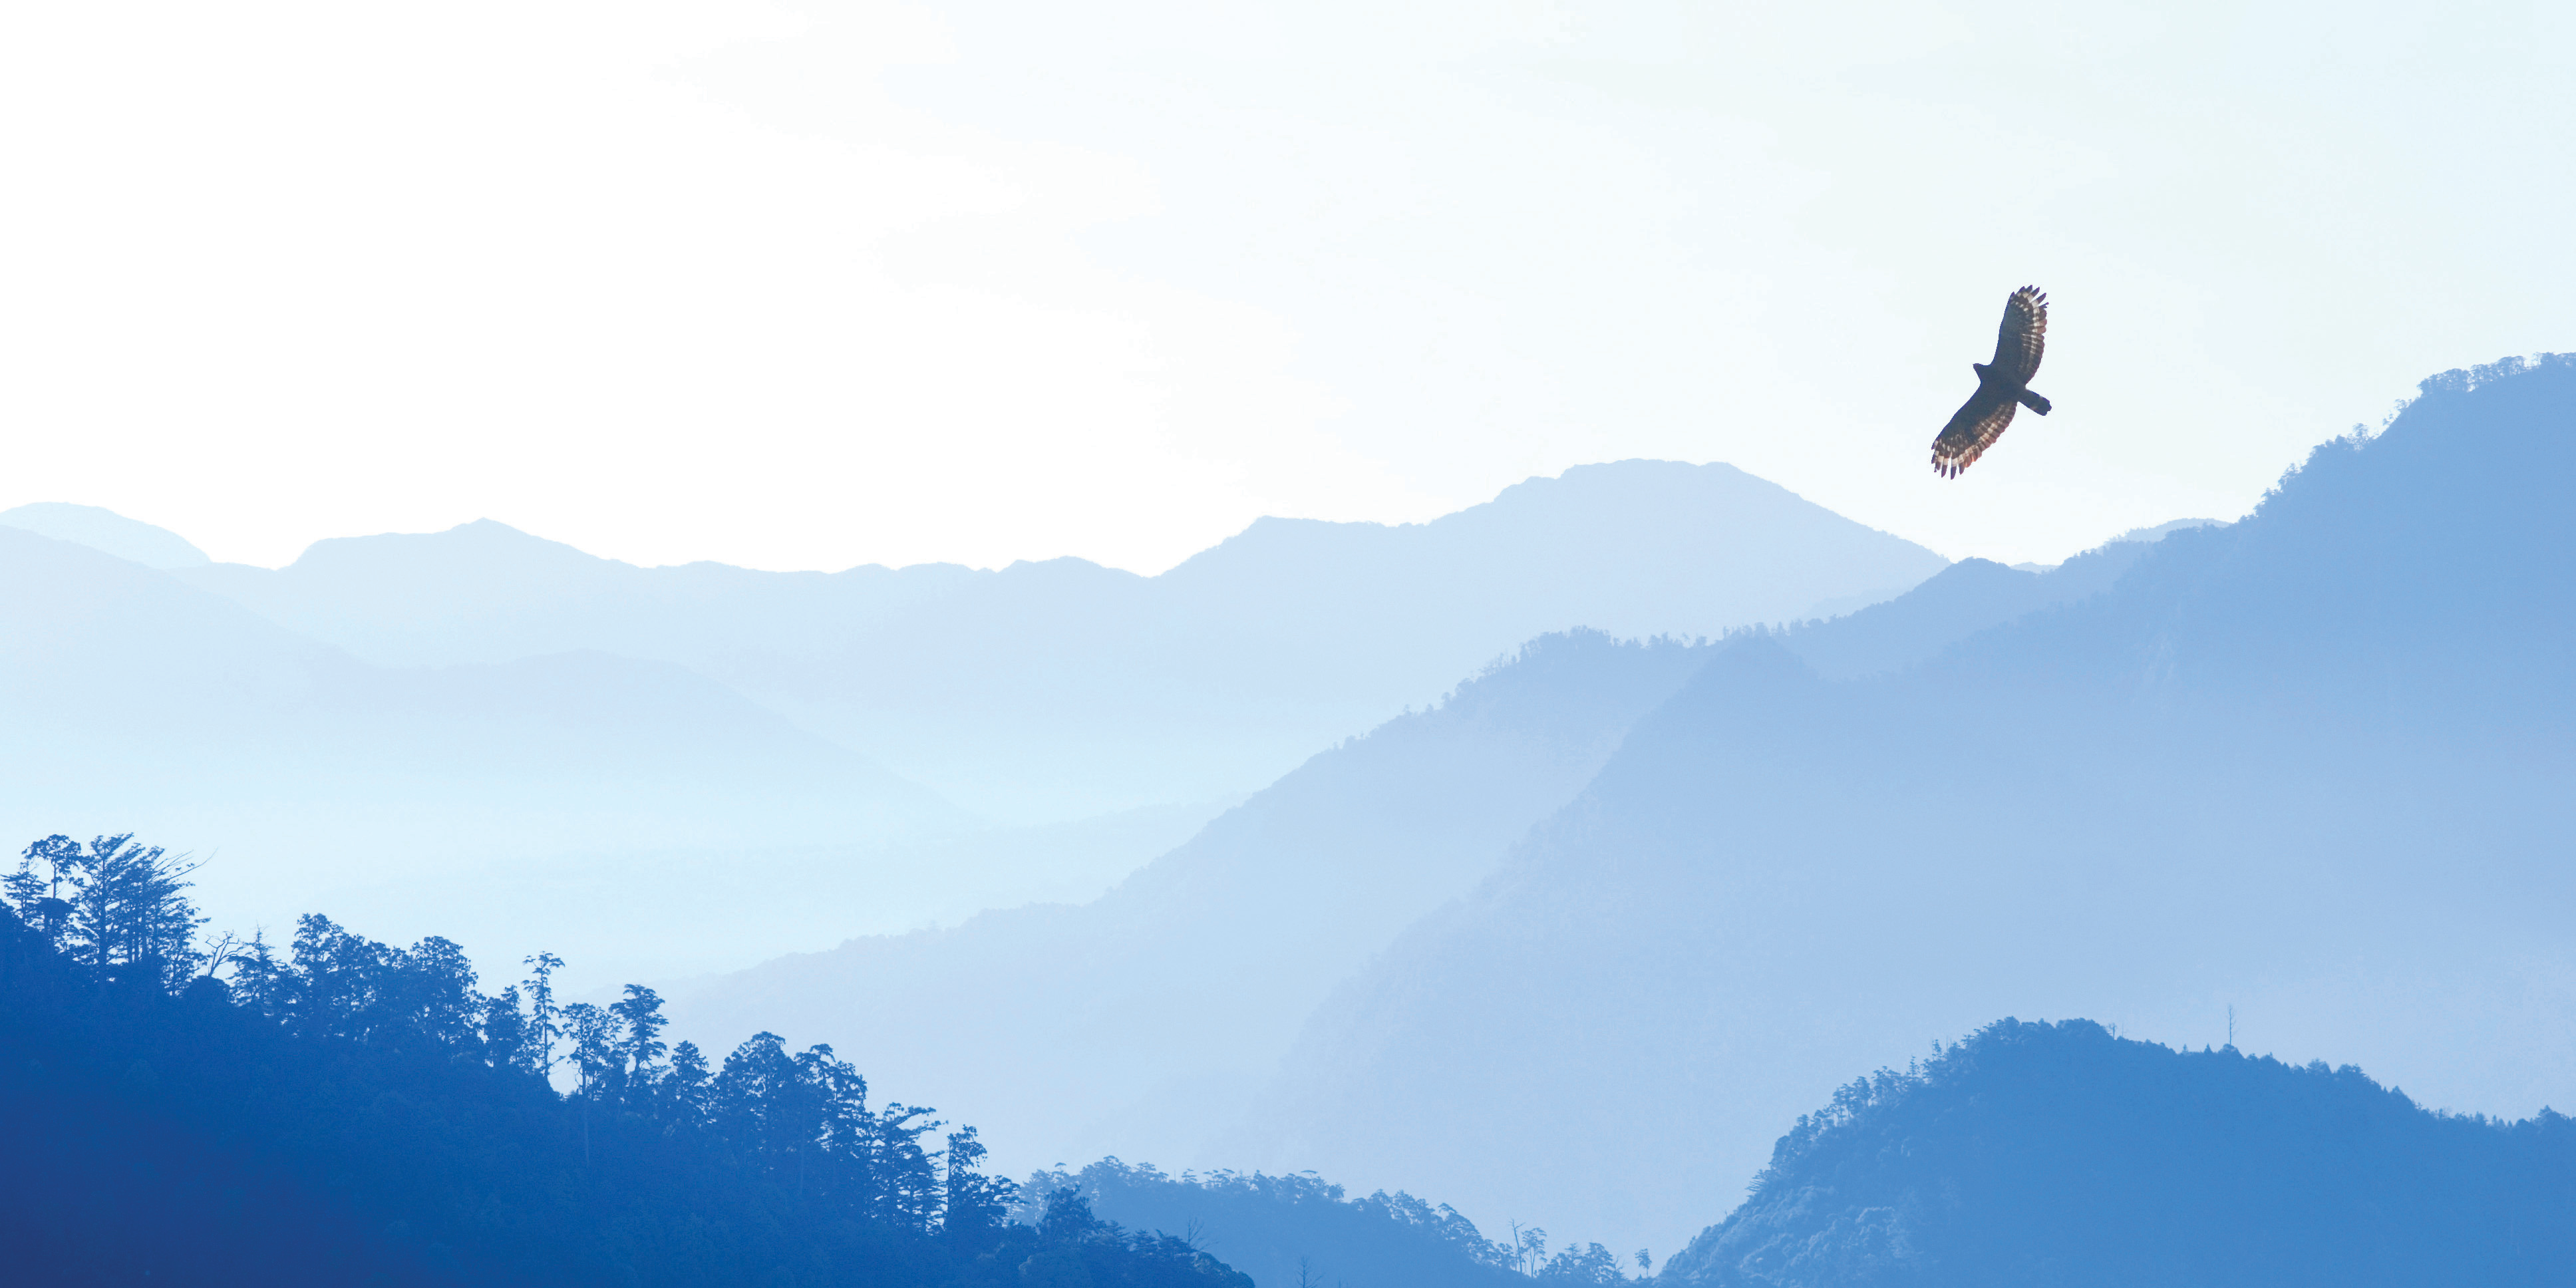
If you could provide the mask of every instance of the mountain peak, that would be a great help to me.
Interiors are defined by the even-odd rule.
[[[1915,1072],[1884,1071],[1851,1084],[1784,1137],[1744,1205],[1669,1261],[1664,1279],[1700,1288],[1858,1281],[1882,1284],[2093,1282],[2263,1284],[2290,1281],[2348,1283],[2543,1282],[2576,1248],[2563,1218],[2576,1135],[2553,1113],[2519,1123],[2435,1115],[2349,1066],[2294,1065],[2225,1048],[2193,1052],[2120,1038],[2093,1022],[2026,1023],[2005,1019],[1945,1051]]]
[[[606,566],[619,562],[588,554],[568,544],[536,536],[486,517],[432,533],[391,533],[324,539],[312,543],[288,569],[305,573],[363,569],[373,572],[394,564],[419,569],[440,568],[497,572],[505,566],[515,570],[541,565],[562,568]]]
[[[648,566],[596,554],[566,542],[540,536],[486,516],[432,532],[390,532],[316,540],[284,572],[375,575],[389,570],[465,569],[484,566],[498,573],[503,567],[540,570],[550,576],[675,570],[751,577],[806,576],[803,572],[775,573],[707,559]],[[854,565],[840,572],[865,577],[879,575],[953,579],[980,575],[983,570],[944,561],[895,568],[873,563]],[[1061,563],[1062,558],[1035,562]]]
[[[186,539],[166,529],[126,517],[101,507],[57,502],[37,502],[0,512],[0,526],[15,527],[55,539],[73,542],[145,566],[163,570],[207,565],[211,559]]]

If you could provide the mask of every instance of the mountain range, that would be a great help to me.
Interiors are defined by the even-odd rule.
[[[1162,804],[1235,798],[1270,783],[1319,748],[1438,696],[1463,677],[1538,634],[1586,626],[1624,637],[1693,636],[1806,615],[1819,603],[1893,597],[1947,564],[1926,549],[1851,522],[1729,466],[1628,460],[1518,484],[1487,503],[1423,524],[1336,523],[1270,518],[1152,578],[1065,557],[984,571],[949,565],[775,574],[706,563],[647,569],[599,558],[485,520],[441,533],[324,540],[282,570],[215,564],[181,574],[290,629],[385,666],[491,663],[582,648],[687,666],[997,823],[1046,823]]]
[[[1665,702],[1639,720],[1581,794],[1534,827],[1471,895],[1417,922],[1318,1009],[1238,1129],[1207,1149],[1232,1167],[1313,1168],[1347,1183],[1437,1193],[1481,1222],[1535,1215],[1619,1247],[1671,1247],[1734,1202],[1782,1123],[1823,1100],[1849,1069],[1897,1064],[1998,1015],[2091,1016],[2161,1042],[2214,1042],[2241,1016],[2239,1042],[2292,1059],[2353,1058],[2435,1106],[2518,1116],[2576,1097],[2576,1042],[2562,1021],[2576,1003],[2576,873],[2562,859],[2576,816],[2576,764],[2564,734],[2576,707],[2576,519],[2554,493],[2576,447],[2576,358],[2436,377],[2382,433],[2325,444],[2245,521],[2167,535],[2102,590],[1970,633],[1934,605],[2014,585],[2003,570],[1963,564],[1898,601],[1852,616],[1829,648],[1820,629],[1729,639]],[[1904,656],[1856,639],[1911,617],[1951,643]]]
[[[670,987],[676,1028],[718,1049],[765,1028],[785,1032],[904,1031],[918,1040],[871,1056],[886,1086],[938,1089],[994,1129],[998,1161],[1014,1169],[1111,1153],[1178,1166],[1224,1167],[1255,1149],[1266,1166],[1303,1169],[1295,1155],[1228,1138],[1226,1130],[1284,1092],[1265,1087],[1309,1016],[1411,926],[1476,892],[1534,826],[1579,797],[1646,714],[1664,705],[1731,643],[1624,642],[1589,631],[1543,636],[1430,707],[1324,751],[1091,903],[992,910],[954,928],[857,939],[830,952],[792,955],[744,972]],[[2147,542],[2121,540],[2037,575],[1974,559],[1954,565],[1898,599],[1775,637],[1819,669],[1869,675],[1919,662],[1980,629],[2100,592],[2147,554]],[[1488,1225],[1541,1208],[1476,1213]],[[1393,1188],[1414,1183],[1380,1174],[1369,1183]],[[953,1004],[960,992],[983,1000],[971,1010]]]
[[[1063,558],[987,572],[947,565],[781,574],[708,564],[642,569],[482,521],[441,533],[324,540],[282,570],[209,562],[180,536],[88,506],[21,506],[0,527],[9,673],[0,693],[0,758],[29,788],[0,807],[0,824],[32,835],[135,830],[217,858],[205,897],[227,922],[277,924],[318,905],[398,935],[446,932],[502,963],[544,947],[573,960],[571,980],[685,975],[1032,900],[1088,898],[1322,748],[1439,695],[1534,634],[1591,624],[1633,635],[1697,635],[1794,615],[1821,601],[1891,596],[1945,566],[1936,554],[1843,519],[1729,467],[1624,461],[1521,484],[1489,503],[1422,525],[1270,520],[1156,578]]]
[[[1673,653],[1638,686],[1635,655],[1602,638],[1550,641],[1428,711],[1319,757],[1091,907],[1026,909],[931,935],[861,941],[705,985],[676,1008],[682,1024],[722,1037],[767,1024],[897,1026],[922,1035],[921,1053],[888,1053],[886,1077],[943,1092],[1049,1160],[1105,1153],[1172,1166],[1314,1170],[1356,1186],[1439,1195],[1491,1230],[1518,1218],[1619,1247],[1675,1247],[1740,1194],[1779,1128],[1856,1068],[1898,1062],[1998,1014],[2095,1015],[2168,1042],[2218,1034],[2238,1011],[2272,1051],[2360,1057],[2441,1105],[2517,1115],[2568,1094],[2576,1053],[2552,1018],[2576,1001],[2576,962],[2559,931],[2576,893],[2552,854],[2570,824],[2571,536],[2548,490],[2576,419],[2576,363],[2560,359],[2439,376],[2383,433],[2325,444],[2245,521],[2117,542],[2038,574],[1965,560],[1900,597],[1829,621],[1742,632]],[[1477,718],[1587,708],[1543,790],[1506,768],[1515,739]],[[931,980],[985,979],[1011,1024],[937,1015]]]

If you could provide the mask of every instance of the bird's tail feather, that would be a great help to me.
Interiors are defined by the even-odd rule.
[[[2050,413],[2052,405],[2048,399],[2025,388],[2018,394],[2018,401],[2038,414],[2044,416]]]

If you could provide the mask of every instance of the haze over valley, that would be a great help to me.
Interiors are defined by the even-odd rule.
[[[567,954],[576,980],[686,976],[1031,900],[1089,898],[1320,749],[1439,697],[1533,636],[1577,627],[1693,638],[1896,595],[1946,566],[1938,554],[1850,522],[1727,466],[1625,461],[1517,485],[1492,502],[1422,526],[1269,520],[1156,578],[1065,559],[986,572],[953,565],[776,574],[705,564],[643,570],[483,521],[443,533],[328,540],[281,570],[186,560],[178,536],[63,506],[1,513],[0,572],[11,580],[10,758],[41,791],[11,799],[17,827],[190,834],[226,875],[211,905],[230,920],[281,925],[313,898],[393,934],[442,933],[513,955],[545,947]],[[101,546],[169,556],[160,570],[109,557]],[[565,898],[593,911],[569,926],[554,914]]]
[[[15,821],[203,837],[209,910],[274,926],[310,905],[389,937],[446,933],[497,977],[540,948],[566,956],[562,985],[605,1002],[629,979],[660,991],[673,1036],[727,1051],[761,1033],[856,1036],[875,1086],[976,1122],[1004,1175],[1104,1157],[1220,1175],[1258,1171],[1438,1197],[1488,1232],[1540,1223],[1616,1248],[1695,1249],[1691,1282],[1730,1282],[1701,1231],[1738,1201],[1783,1130],[1859,1071],[1904,1064],[2001,1016],[2091,1018],[2129,1038],[2352,1061],[2432,1107],[2517,1118],[2571,1098],[2568,829],[2572,537],[2550,494],[2576,413],[2576,361],[2552,358],[2438,376],[2382,433],[2325,443],[2244,521],[2167,523],[2043,569],[1944,559],[1726,467],[1623,461],[1517,485],[1489,504],[1412,528],[1270,521],[1151,579],[1078,562],[791,573],[617,564],[487,521],[443,533],[327,541],[279,571],[195,561],[175,536],[66,506],[2,515]],[[1114,1171],[1059,1182],[1144,1212],[1219,1198]]]

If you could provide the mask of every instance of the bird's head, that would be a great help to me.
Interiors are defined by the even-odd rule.
[[[1981,380],[1987,375],[1990,369],[1989,365],[1981,362],[1971,363],[1974,372],[1978,375]]]

